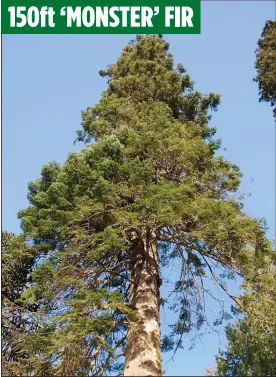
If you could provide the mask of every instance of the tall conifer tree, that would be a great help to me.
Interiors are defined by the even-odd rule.
[[[242,210],[242,205],[234,194],[238,189],[241,175],[238,167],[215,154],[221,143],[214,139],[215,129],[208,125],[210,119],[209,110],[216,110],[219,103],[219,96],[213,93],[204,95],[193,89],[193,83],[181,64],[175,68],[168,44],[160,35],[138,37],[125,47],[117,62],[99,73],[108,79],[108,86],[97,105],[82,112],[82,129],[78,133],[78,140],[88,144],[79,153],[71,153],[62,167],[54,161],[43,167],[40,179],[29,184],[29,207],[20,212],[24,232],[32,238],[38,251],[45,259],[32,275],[34,285],[21,296],[22,303],[35,302],[40,306],[39,329],[24,338],[24,346],[30,356],[24,370],[51,374],[58,375],[95,376],[124,371],[125,376],[158,376],[162,374],[160,348],[167,350],[179,347],[184,334],[201,326],[206,320],[204,298],[208,291],[204,283],[210,278],[226,292],[224,277],[235,272],[247,273],[252,263],[261,263],[270,250],[261,223],[246,216]],[[180,276],[175,276],[174,287],[168,300],[169,306],[178,316],[171,333],[160,336],[160,306],[167,302],[160,294],[164,268],[174,261],[179,265]],[[219,267],[225,271],[221,276],[217,273]]]

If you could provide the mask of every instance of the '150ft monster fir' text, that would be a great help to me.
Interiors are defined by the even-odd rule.
[[[79,6],[75,7],[68,6],[62,7],[59,11],[59,15],[66,18],[66,23],[67,27],[85,27],[90,28],[94,27],[99,28],[114,27],[153,27],[153,18],[158,15],[160,10],[158,6],[153,7],[143,6],[121,6],[103,7],[97,6],[95,7],[87,6],[83,8]],[[10,27],[16,27],[20,28],[27,26],[32,28],[39,27],[55,27],[55,16],[56,12],[53,7],[44,6],[40,7],[33,6],[29,7],[19,6],[8,7],[10,18]],[[166,6],[164,14],[164,24],[166,28],[175,27],[179,28],[184,27],[193,27],[193,8],[185,6]]]

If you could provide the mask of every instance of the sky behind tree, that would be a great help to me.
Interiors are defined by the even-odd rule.
[[[17,212],[27,205],[27,182],[39,177],[42,165],[54,159],[62,163],[66,158],[69,152],[80,149],[82,145],[72,145],[76,135],[76,130],[80,128],[80,111],[98,102],[101,93],[106,87],[105,80],[98,75],[99,70],[116,61],[123,47],[136,36],[130,35],[3,35],[3,113],[2,117],[3,131],[3,164],[2,168],[3,188],[2,205],[3,229],[20,233],[20,224],[16,217]],[[258,85],[252,81],[255,75],[254,62],[257,43],[266,20],[275,18],[275,6],[273,1],[216,2],[202,2],[202,35],[172,35],[164,36],[170,43],[176,64],[181,62],[188,71],[198,90],[204,93],[214,92],[221,94],[221,104],[218,112],[214,113],[210,124],[218,128],[217,136],[222,138],[222,148],[228,148],[220,152],[228,160],[239,165],[244,175],[241,188],[245,194],[252,194],[245,199],[245,212],[254,217],[265,217],[269,226],[268,237],[275,240],[275,129],[271,106],[258,102]],[[189,345],[186,341],[185,346],[165,368],[167,375],[203,375],[205,366],[212,366],[218,347],[225,345],[225,337],[212,332],[201,340],[193,350],[188,351]],[[168,355],[164,355],[164,360],[168,359]]]

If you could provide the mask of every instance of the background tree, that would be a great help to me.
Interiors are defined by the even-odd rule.
[[[108,86],[97,105],[82,112],[82,129],[78,133],[78,140],[89,144],[79,152],[70,154],[63,166],[52,162],[42,168],[41,178],[29,184],[29,207],[20,212],[24,233],[32,238],[37,251],[45,253],[45,257],[32,274],[33,284],[20,298],[24,305],[36,303],[40,309],[40,325],[38,330],[24,337],[23,345],[29,356],[24,373],[60,375],[93,376],[111,373],[146,376],[162,375],[160,350],[179,349],[184,335],[208,323],[205,307],[205,295],[212,295],[205,284],[209,278],[228,294],[225,280],[237,272],[245,275],[256,263],[263,264],[271,250],[262,223],[245,215],[237,195],[241,174],[237,166],[215,155],[221,143],[214,139],[215,129],[207,125],[210,119],[209,110],[216,110],[219,103],[219,96],[213,93],[204,95],[193,89],[193,83],[181,64],[175,68],[168,44],[161,36],[141,36],[125,47],[117,62],[101,73],[108,81]],[[174,276],[174,287],[168,297],[160,297],[160,290],[166,266],[174,262],[179,265],[179,276]],[[177,316],[171,332],[160,337],[160,305],[168,306]],[[218,316],[225,317],[223,307]]]
[[[216,374],[223,376],[244,376],[259,375],[274,376],[276,373],[275,364],[276,366],[276,345],[275,341],[276,337],[276,325],[275,320],[276,316],[275,305],[276,294],[275,275],[275,260],[271,260],[266,268],[261,270],[256,270],[254,275],[250,279],[247,275],[243,287],[246,292],[241,298],[243,305],[241,313],[241,318],[236,324],[226,327],[226,333],[228,341],[225,351],[220,350],[217,360],[217,367]],[[275,106],[276,92],[276,21],[267,21],[264,27],[261,37],[258,42],[258,48],[256,52],[256,61],[255,66],[257,70],[257,76],[255,80],[259,85],[260,101],[264,101],[271,102],[271,106]],[[276,115],[274,108],[274,116]]]
[[[260,101],[270,102],[272,107],[274,105],[274,116],[276,116],[276,111],[275,107],[276,99],[276,21],[268,20],[265,25],[261,37],[258,42],[258,47],[256,51],[256,58],[255,67],[257,71],[257,75],[254,81],[258,82],[259,88]]]
[[[246,292],[240,299],[242,307],[245,308],[243,317],[234,326],[227,326],[226,332],[228,343],[225,351],[220,350],[220,354],[217,357],[217,368],[216,375],[221,376],[275,376],[276,372],[276,325],[275,321],[276,315],[276,309],[275,305],[276,295],[276,274],[275,263],[271,262],[267,268],[257,269],[255,276],[250,279],[246,279],[243,286]]]
[[[31,269],[35,259],[35,250],[27,244],[24,237],[3,231],[2,234],[2,253],[1,257],[2,267],[2,365],[3,369],[2,371],[4,375],[20,375],[20,369],[19,358],[26,357],[26,354],[20,350],[20,345],[22,341],[22,334],[28,330],[27,325],[29,315],[25,311],[23,307],[19,305],[16,301],[27,285],[30,275]]]

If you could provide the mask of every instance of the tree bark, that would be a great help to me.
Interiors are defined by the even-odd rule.
[[[130,304],[134,309],[134,314],[130,316],[126,348],[124,376],[162,376],[160,354],[160,317],[159,306],[160,292],[159,294],[160,282],[158,256],[156,234],[151,230],[147,230],[144,234],[133,242],[133,257],[130,293]]]

